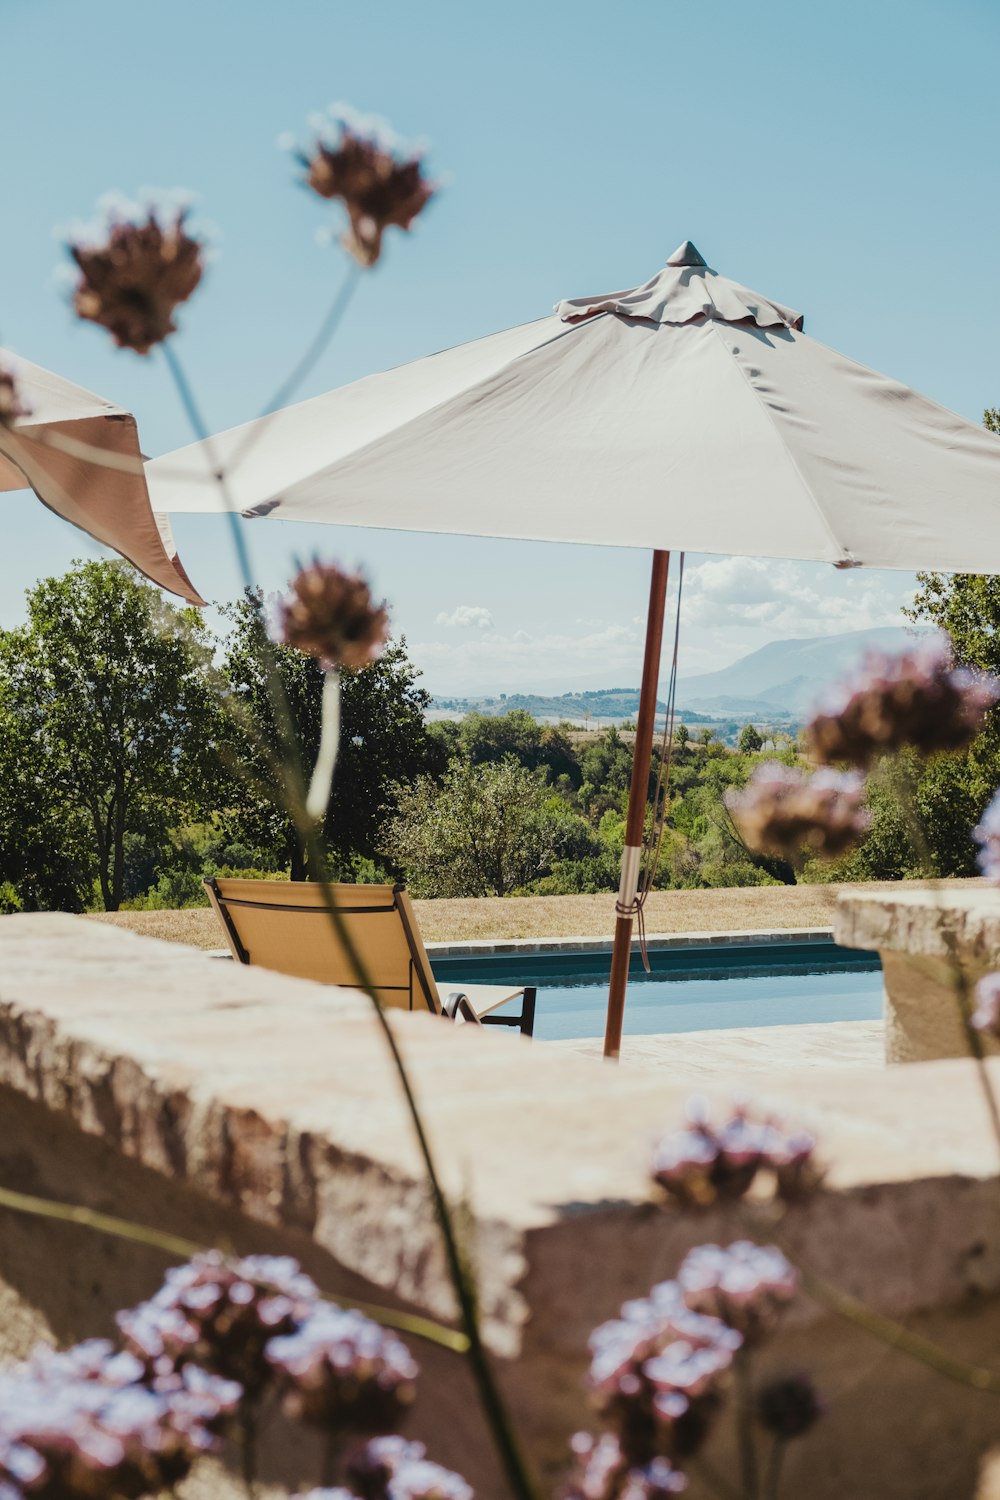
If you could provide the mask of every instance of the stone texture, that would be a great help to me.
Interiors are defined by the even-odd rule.
[[[835,938],[844,946],[879,950],[882,962],[885,999],[885,1057],[890,1064],[968,1056],[969,1038],[963,1015],[977,979],[1000,965],[1000,891],[984,886],[971,887],[940,887],[840,896],[836,911]],[[1000,1044],[984,1038],[984,1051],[996,1055]]]
[[[669,1078],[704,1085],[725,1076],[740,1077],[744,1075],[816,1068],[882,1068],[884,1064],[884,1034],[882,1021],[849,1021],[815,1024],[811,1023],[627,1037],[621,1066],[655,1068]],[[597,1039],[549,1041],[539,1044],[603,1063],[603,1040]]]
[[[297,1252],[331,1293],[409,1304],[446,1317],[452,1307],[417,1153],[377,1022],[363,997],[234,965],[76,918],[0,917],[0,1182],[161,1225],[200,1242]],[[646,1166],[651,1140],[679,1120],[691,1081],[666,1069],[602,1067],[557,1047],[401,1014],[391,1024],[412,1073],[450,1194],[467,1199],[477,1221],[472,1245],[491,1342],[518,1425],[550,1493],[572,1430],[586,1420],[580,1382],[589,1328],[675,1268],[691,1243],[734,1238],[746,1228],[734,1208],[696,1220],[650,1203]],[[819,1130],[830,1165],[829,1190],[783,1225],[783,1239],[805,1266],[966,1358],[991,1362],[1000,1343],[1000,1191],[996,1183],[997,1149],[970,1064],[954,1060],[905,1069],[790,1067],[753,1073],[756,1098]],[[946,1381],[804,1298],[764,1359],[771,1370],[813,1367],[835,1410],[809,1449],[789,1459],[787,1493],[819,1500],[971,1495],[980,1454],[996,1439],[998,1401]],[[148,1294],[162,1270],[164,1257],[69,1228],[0,1214],[0,1310],[13,1309],[6,1335],[16,1353],[36,1333],[63,1341],[107,1328],[114,1307]],[[426,1385],[413,1426],[440,1459],[470,1473],[482,1500],[504,1493],[459,1359],[422,1346]],[[741,1076],[720,1071],[708,1090],[721,1104],[745,1090]],[[272,1471],[288,1479],[302,1447],[276,1441]],[[716,1456],[727,1466],[731,1437],[724,1423]]]

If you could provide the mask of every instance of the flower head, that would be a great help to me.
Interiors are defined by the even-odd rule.
[[[986,713],[1000,700],[1000,683],[994,678],[955,668],[949,643],[941,637],[894,655],[877,651],[868,652],[857,675],[837,689],[807,727],[806,736],[814,760],[845,762],[865,769],[882,754],[912,746],[924,755],[964,749],[981,731]]]
[[[28,1490],[39,1500],[96,1500],[108,1494],[132,1497],[156,1493],[183,1478],[197,1455],[217,1449],[219,1432],[234,1413],[242,1393],[239,1385],[194,1369],[147,1382],[141,1364],[130,1356],[116,1353],[109,1342],[95,1340],[62,1354],[43,1350],[26,1363],[0,1373],[0,1489],[9,1484],[18,1495]]]
[[[791,1129],[775,1118],[755,1119],[746,1107],[738,1107],[718,1127],[710,1121],[702,1101],[696,1098],[689,1102],[686,1127],[662,1139],[654,1153],[652,1172],[654,1181],[682,1205],[689,1208],[708,1208],[721,1199],[743,1198],[762,1173],[770,1178],[776,1195],[789,1202],[807,1195],[822,1181],[822,1170],[816,1159],[817,1138],[807,1131]]]
[[[351,1457],[348,1464],[348,1478],[361,1500],[473,1500],[473,1489],[463,1477],[428,1459],[423,1444],[406,1440],[396,1434],[373,1438]]]
[[[795,859],[805,849],[824,857],[838,857],[861,840],[870,825],[870,815],[863,806],[864,782],[856,773],[822,769],[810,775],[776,761],[759,763],[743,791],[729,791],[724,799],[748,845],[762,852]]]
[[[663,1500],[667,1497],[683,1493],[687,1486],[687,1476],[663,1457],[654,1457],[645,1465],[630,1466],[617,1437],[609,1433],[597,1437],[580,1431],[570,1441],[576,1464],[563,1500]]]
[[[279,605],[281,635],[285,644],[318,658],[325,668],[361,668],[376,660],[388,637],[388,614],[384,603],[374,604],[368,584],[359,574],[350,574],[335,566],[316,563],[302,569],[292,581],[290,594]]]
[[[972,835],[974,840],[979,846],[977,862],[982,875],[993,884],[1000,884],[1000,790],[990,801]]]
[[[17,421],[31,415],[31,409],[21,395],[16,377],[13,371],[5,367],[0,367],[0,427],[12,427]]]
[[[259,1392],[271,1378],[271,1367],[264,1354],[269,1340],[296,1329],[316,1305],[319,1294],[314,1284],[290,1257],[252,1256],[230,1262],[214,1251],[168,1272],[163,1285],[151,1300],[117,1316],[127,1350],[157,1376],[194,1364],[241,1383],[251,1395]]]
[[[174,315],[177,307],[190,298],[202,278],[204,262],[202,243],[185,230],[185,210],[169,213],[152,208],[131,217],[119,210],[112,212],[97,243],[91,244],[82,239],[69,245],[69,252],[80,271],[74,297],[74,308],[80,318],[93,321],[108,329],[118,346],[144,354],[176,330]]]
[[[677,1282],[685,1302],[693,1311],[720,1319],[729,1327],[740,1333],[747,1344],[757,1344],[773,1329],[781,1310],[795,1295],[798,1289],[798,1274],[775,1246],[761,1247],[749,1241],[738,1241],[725,1248],[712,1244],[701,1245],[689,1252],[678,1273]]]
[[[974,993],[976,1004],[970,1018],[970,1024],[980,1032],[1000,1037],[1000,972],[993,972],[982,977],[976,984]]]
[[[356,1311],[321,1303],[294,1333],[271,1339],[265,1354],[284,1391],[286,1408],[295,1419],[330,1429],[378,1432],[393,1428],[414,1398],[418,1367],[399,1337]]]
[[[363,267],[375,266],[381,255],[384,231],[392,225],[407,231],[436,192],[436,185],[425,180],[421,155],[401,152],[395,141],[388,139],[375,123],[340,108],[324,125],[309,154],[300,153],[299,159],[306,172],[306,184],[323,199],[343,201],[351,225],[341,242]]]
[[[756,1398],[756,1417],[761,1426],[781,1441],[788,1441],[804,1435],[825,1415],[826,1408],[812,1381],[806,1374],[774,1377],[759,1388]]]

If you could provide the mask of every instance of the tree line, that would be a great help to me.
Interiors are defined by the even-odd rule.
[[[269,642],[263,598],[252,593],[223,609],[226,633],[216,640],[198,611],[176,607],[122,562],[90,562],[31,589],[25,625],[0,633],[0,911],[177,906],[203,902],[202,879],[218,873],[300,879],[311,874],[280,793],[281,726],[275,723],[260,662],[267,650],[281,675],[305,763],[310,765],[319,744],[322,671],[313,659]],[[523,710],[428,723],[429,698],[403,640],[395,640],[375,666],[344,674],[340,755],[325,831],[334,870],[346,881],[405,880],[418,896],[471,896],[613,891],[617,886],[632,756],[629,737],[612,728],[597,736],[539,723]],[[731,886],[807,880],[974,874],[969,832],[1000,780],[1000,727],[993,719],[969,752],[917,765],[904,757],[883,766],[869,793],[873,827],[859,850],[833,866],[812,860],[795,867],[748,851],[725,807],[725,792],[743,785],[761,755],[798,763],[801,749],[787,734],[766,741],[748,724],[732,750],[708,726],[676,728],[670,771],[669,817],[656,875],[660,886]],[[947,629],[959,660],[977,669],[1000,670],[1000,583],[995,579],[922,575],[911,618]],[[914,854],[897,793],[907,781],[927,832],[925,846]]]

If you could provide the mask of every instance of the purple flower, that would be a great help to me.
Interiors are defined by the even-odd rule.
[[[805,850],[826,858],[838,857],[854,846],[865,835],[872,819],[863,805],[864,781],[855,773],[822,769],[810,775],[776,761],[759,763],[743,791],[728,791],[724,800],[748,846],[761,852],[795,860]]]
[[[990,801],[972,835],[975,842],[980,846],[977,862],[982,875],[993,884],[1000,884],[1000,790]]]
[[[1000,685],[995,678],[955,668],[950,646],[946,638],[937,637],[896,655],[875,651],[867,653],[856,676],[834,691],[807,727],[806,736],[814,760],[844,762],[865,769],[882,754],[911,746],[924,755],[964,749],[980,733],[987,712],[1000,700]]]
[[[275,1335],[293,1332],[317,1304],[319,1295],[314,1283],[290,1257],[252,1256],[230,1262],[216,1252],[210,1252],[167,1272],[163,1285],[151,1300],[117,1316],[127,1349],[151,1372],[160,1375],[194,1362],[219,1375],[239,1381],[252,1397],[259,1393],[271,1377],[271,1368],[265,1357],[265,1346]]]
[[[975,986],[976,1006],[970,1018],[971,1025],[979,1031],[1000,1037],[1000,972],[994,972],[982,977]]]
[[[173,1485],[187,1473],[195,1456],[218,1448],[218,1434],[235,1411],[242,1393],[240,1386],[199,1371],[187,1371],[145,1384],[143,1367],[129,1355],[116,1353],[110,1343],[94,1340],[60,1355],[44,1349],[24,1364],[0,1373],[0,1489],[28,1490],[39,1500],[92,1500],[105,1494],[135,1498]]]
[[[297,1419],[327,1428],[374,1432],[392,1429],[414,1397],[418,1366],[399,1337],[356,1311],[321,1303],[294,1333],[272,1338],[265,1354],[285,1393],[286,1408]]]
[[[757,1344],[772,1330],[783,1308],[798,1291],[798,1274],[781,1252],[774,1246],[762,1247],[748,1241],[738,1241],[725,1248],[712,1244],[698,1246],[687,1255],[678,1273],[677,1281],[685,1302],[693,1311],[719,1319],[741,1334],[747,1345]]]
[[[473,1489],[463,1477],[427,1459],[425,1448],[420,1442],[407,1441],[396,1434],[373,1438],[353,1455],[348,1464],[348,1477],[361,1500],[473,1500]]]
[[[616,1437],[612,1433],[597,1437],[581,1431],[570,1441],[576,1464],[565,1495],[565,1500],[660,1500],[682,1493],[687,1487],[687,1476],[663,1457],[654,1457],[646,1465],[630,1466]]]
[[[655,1149],[652,1167],[654,1181],[685,1207],[705,1208],[720,1200],[744,1197],[762,1172],[768,1175],[778,1196],[788,1201],[803,1197],[820,1184],[822,1173],[816,1159],[816,1138],[807,1131],[791,1130],[775,1118],[756,1120],[745,1107],[739,1107],[718,1127],[709,1122],[703,1101],[696,1098],[689,1102],[687,1127],[664,1138]]]

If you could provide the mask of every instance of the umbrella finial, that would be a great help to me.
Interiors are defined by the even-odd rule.
[[[669,257],[666,264],[675,267],[706,267],[707,263],[690,240],[685,240]]]

